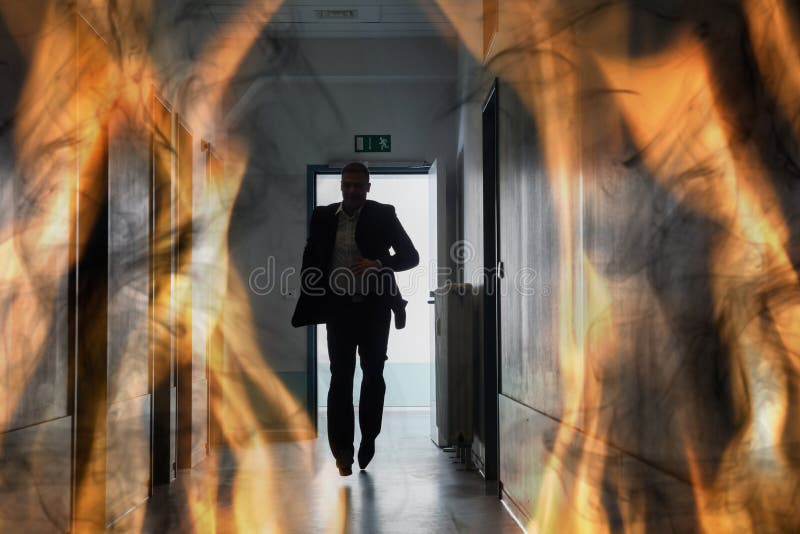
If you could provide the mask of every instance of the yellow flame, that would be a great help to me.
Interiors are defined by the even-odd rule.
[[[788,230],[778,207],[781,203],[769,181],[769,174],[747,139],[743,143],[722,116],[725,110],[715,91],[703,46],[689,34],[680,35],[666,52],[640,60],[594,54],[612,88],[620,90],[616,99],[638,146],[647,148],[641,153],[644,163],[669,191],[684,204],[725,226],[727,231],[715,241],[711,255],[712,287],[717,319],[732,356],[741,363],[745,383],[735,391],[736,412],[750,418],[745,432],[730,445],[721,462],[720,477],[727,482],[734,478],[728,471],[742,472],[742,462],[762,463],[767,452],[771,462],[781,462],[780,435],[786,421],[788,392],[785,373],[782,368],[786,354],[796,354],[793,331],[798,312],[797,305],[766,301],[757,290],[768,276],[775,285],[797,293],[798,279],[787,253]],[[685,448],[701,524],[706,531],[725,532],[752,530],[758,526],[745,516],[744,497],[754,484],[765,484],[770,476],[755,464],[745,479],[749,482],[727,487],[705,487],[698,474],[693,450],[690,444]],[[779,354],[772,354],[758,317],[762,306],[769,310],[773,324],[781,339]],[[702,167],[712,170],[689,181],[674,171]],[[743,506],[722,508],[718,500],[729,498]],[[772,506],[765,502],[761,510],[768,511]]]
[[[337,505],[331,526],[328,530],[331,534],[342,534],[347,532],[347,511],[350,499],[350,488],[347,486],[343,486],[339,488],[337,501]]]
[[[57,296],[55,290],[42,294],[43,281],[55,287],[71,268],[67,258],[80,259],[106,191],[100,191],[99,171],[107,144],[117,142],[118,131],[105,135],[112,106],[129,120],[128,129],[149,132],[153,124],[149,109],[150,85],[164,86],[146,54],[134,60],[125,55],[118,65],[97,39],[87,35],[77,50],[73,10],[63,10],[53,1],[35,47],[15,125],[16,161],[26,187],[35,198],[37,210],[17,214],[12,225],[2,227],[0,283],[18,294],[3,325],[6,335],[0,362],[0,371],[14,380],[0,384],[4,407],[0,414],[0,429],[8,426],[18,399],[44,352]],[[203,289],[211,298],[204,309],[191,310],[194,326],[208,332],[211,381],[220,386],[210,406],[221,437],[236,459],[232,513],[228,516],[216,504],[219,475],[210,460],[204,468],[201,485],[188,484],[187,499],[195,529],[208,533],[232,523],[241,532],[285,530],[276,503],[272,461],[246,384],[252,384],[279,414],[292,424],[289,438],[306,438],[313,432],[304,408],[260,357],[246,289],[237,276],[229,273],[227,235],[230,216],[247,164],[247,151],[230,140],[217,142],[217,150],[225,156],[225,172],[203,192],[204,202],[194,211],[209,222],[195,242],[196,262],[208,264],[213,275]],[[260,28],[242,36],[239,28],[229,25],[213,39],[196,64],[196,82],[208,92],[190,103],[186,116],[206,129],[219,122],[222,97],[242,60],[260,33]],[[137,349],[136,338],[150,329],[155,343],[165,346],[180,342],[170,324],[182,325],[191,305],[192,267],[184,264],[182,272],[159,271],[154,307],[169,320],[133,325],[122,366]],[[104,476],[105,441],[94,436],[87,474],[78,482],[76,528],[89,531],[103,526],[81,523],[81,518],[102,505],[106,495],[96,490],[90,479]],[[241,5],[242,17],[266,24],[281,1],[252,1]],[[71,254],[63,232],[74,219],[78,221],[75,251]],[[181,228],[184,220],[170,220],[172,210],[163,210],[157,228]],[[2,16],[11,24],[24,14],[11,5],[2,4]],[[170,240],[156,242],[156,256],[169,254]],[[118,27],[116,32],[128,39],[136,28]],[[138,6],[146,19],[150,12],[148,4]],[[156,163],[170,166],[168,159]]]
[[[796,108],[798,91],[800,91],[800,72],[798,68],[799,59],[797,53],[800,42],[800,29],[793,22],[789,14],[789,3],[784,0],[746,0],[743,4],[747,22],[754,44],[754,51],[764,84],[778,100],[781,109],[790,113]],[[800,123],[792,117],[791,125],[795,138],[800,137]]]
[[[14,137],[18,171],[21,176],[19,187],[20,197],[36,195],[35,209],[25,209],[25,203],[17,207],[18,213],[8,219],[2,230],[1,259],[2,286],[13,299],[3,324],[2,371],[10,380],[0,385],[0,392],[6,406],[0,416],[0,428],[8,428],[20,396],[43,355],[44,345],[52,329],[51,314],[57,307],[59,277],[68,269],[68,242],[62,234],[68,220],[73,183],[72,175],[77,156],[73,147],[78,125],[74,114],[77,98],[73,91],[65,92],[70,81],[75,82],[68,67],[72,51],[62,45],[70,35],[69,27],[54,24],[61,16],[54,7],[47,11],[46,27],[56,26],[52,32],[45,33],[37,43],[31,66],[31,77],[24,87],[24,94],[30,96],[20,102]],[[63,78],[55,83],[50,81],[54,64],[60,67]],[[94,145],[90,139],[81,145],[84,153]],[[52,121],[43,121],[42,117],[52,117]],[[4,16],[16,14],[4,12]]]
[[[647,53],[631,54],[630,36],[647,33],[636,27],[630,4],[501,1],[499,43],[488,65],[527,108],[536,124],[558,230],[560,280],[557,297],[562,412],[552,449],[544,454],[541,478],[532,477],[536,498],[531,531],[602,531],[610,529],[602,514],[591,514],[599,501],[603,476],[593,470],[609,468],[608,483],[621,485],[610,495],[625,493],[628,482],[614,463],[622,452],[606,445],[614,430],[598,411],[614,375],[638,355],[614,330],[624,311],[638,305],[626,296],[632,294],[658,302],[645,279],[611,283],[596,272],[583,251],[582,213],[593,198],[584,198],[584,185],[596,179],[580,158],[587,151],[623,145],[613,123],[623,125],[643,167],[674,200],[720,227],[711,246],[709,274],[715,317],[733,367],[730,372],[731,414],[743,426],[720,457],[704,458],[696,446],[690,406],[675,406],[678,429],[684,432],[683,454],[700,527],[709,533],[785,529],[796,516],[786,498],[798,480],[791,456],[796,396],[800,286],[789,248],[791,235],[773,174],[753,141],[737,129],[734,88],[719,86],[726,65],[708,55],[711,47],[687,21],[659,23],[670,28],[670,36]],[[794,138],[800,137],[800,122],[795,120],[800,88],[800,33],[786,0],[748,0],[742,5],[762,84],[786,119]],[[480,63],[485,59],[478,40],[471,41],[472,23],[452,1],[440,0],[438,4]],[[627,532],[642,531],[647,526],[645,498],[616,502]],[[596,107],[587,95],[600,88],[613,104]],[[653,324],[665,324],[658,307],[653,312]],[[717,466],[713,481],[707,479],[708,463]]]

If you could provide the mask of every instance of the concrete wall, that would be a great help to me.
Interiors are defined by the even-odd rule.
[[[0,530],[30,528],[43,531],[66,530],[70,519],[71,438],[73,418],[71,414],[67,317],[69,219],[63,204],[70,177],[57,164],[76,161],[66,143],[44,151],[42,144],[70,139],[68,127],[57,122],[58,112],[52,112],[53,121],[42,121],[42,116],[51,117],[48,107],[36,108],[31,99],[28,109],[21,109],[25,76],[36,71],[30,59],[43,18],[43,9],[33,3],[27,16],[13,29],[0,23],[0,129],[0,179],[2,210],[3,281],[0,290],[3,311],[0,319],[3,341],[0,351],[0,396],[3,400],[0,419]],[[31,97],[41,96],[46,102],[48,91],[39,86],[28,88]],[[63,89],[73,78],[67,77],[50,85],[54,94]],[[65,180],[55,184],[50,181],[54,175]],[[46,240],[41,239],[47,228],[51,232]],[[70,54],[72,43],[68,43],[64,54]],[[48,210],[57,206],[63,208],[58,212]]]
[[[788,499],[748,500],[754,487],[782,488],[791,493],[797,485],[786,451],[797,439],[784,431],[794,408],[768,423],[757,399],[767,397],[796,406],[797,373],[784,366],[793,352],[791,342],[775,346],[766,332],[777,329],[797,290],[792,262],[796,248],[796,173],[779,162],[797,160],[796,130],[785,128],[784,116],[796,113],[795,99],[785,99],[787,79],[775,73],[784,62],[765,29],[777,23],[755,8],[613,7],[592,3],[563,3],[540,11],[524,2],[500,1],[500,32],[485,70],[473,68],[484,58],[466,56],[461,82],[479,88],[475,104],[484,98],[490,78],[500,76],[500,212],[501,254],[507,273],[501,307],[500,476],[507,500],[531,530],[575,531],[581,528],[642,528],[648,531],[697,530],[728,514],[751,524],[794,529],[798,519]],[[460,146],[465,147],[465,236],[479,244],[482,239],[479,113],[467,105],[460,116]],[[532,293],[526,295],[513,285],[513,275],[528,267],[534,270]],[[754,301],[771,310],[761,333],[750,330]],[[777,248],[751,229],[764,224],[781,234]],[[796,24],[796,13],[789,9],[780,15]],[[781,482],[769,475],[771,468],[783,473]]]
[[[458,208],[456,214],[460,214],[460,237],[471,252],[460,265],[462,281],[474,285],[473,349],[476,366],[475,377],[475,414],[477,418],[473,443],[473,456],[481,468],[485,462],[485,401],[483,387],[484,382],[483,323],[484,319],[482,297],[486,290],[483,273],[486,267],[484,262],[483,179],[482,130],[481,111],[493,81],[493,75],[483,67],[481,59],[474,54],[474,50],[481,48],[481,19],[477,17],[470,19],[465,17],[459,52],[458,68],[459,76],[459,103],[458,141],[460,194],[456,204]]]
[[[181,60],[194,45],[181,39],[191,32],[179,30],[148,42],[145,36],[132,32],[127,23],[138,14],[123,10],[116,13],[118,34],[112,33],[107,11],[84,1],[77,7],[83,18],[67,6],[48,11],[46,2],[31,2],[22,10],[9,5],[0,10],[0,179],[3,207],[2,236],[5,277],[0,292],[4,305],[0,324],[5,342],[0,357],[0,395],[3,399],[0,429],[0,524],[5,529],[68,530],[72,517],[73,473],[89,473],[93,494],[84,510],[95,527],[110,523],[147,499],[150,492],[151,389],[150,252],[149,202],[151,171],[149,100],[151,87],[171,102],[194,134],[194,193],[201,201],[206,190],[200,139],[215,141],[215,129],[191,114],[186,80],[192,72]],[[80,303],[78,332],[93,338],[86,346],[78,339],[79,355],[69,349],[69,290],[75,273],[70,264],[70,247],[99,237],[105,236],[100,248],[104,256],[83,264],[98,276],[80,294],[102,295],[102,300]],[[195,385],[194,433],[200,441],[193,461],[203,459],[206,437],[205,328],[197,328],[194,359],[200,379]],[[95,438],[105,440],[88,464],[73,463],[73,439],[81,446]],[[98,408],[92,436],[84,435],[75,413],[88,414],[87,409]],[[76,228],[74,187],[81,185],[81,234],[70,234]],[[208,295],[200,286],[195,304],[202,308]],[[164,325],[169,346],[177,321]],[[97,407],[84,394],[90,389],[97,390]],[[87,347],[97,352],[95,361],[82,355]],[[90,379],[81,366],[97,364]],[[205,282],[203,269],[194,268],[196,280]],[[174,62],[161,71],[161,59]],[[70,382],[78,372],[78,389]],[[148,70],[141,68],[155,57]]]

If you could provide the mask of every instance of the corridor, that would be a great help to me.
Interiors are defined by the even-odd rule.
[[[768,533],[800,531],[800,2],[786,0],[0,0],[0,533],[399,533]],[[363,474],[352,463],[349,387],[364,412],[363,433],[377,439],[376,456]],[[454,447],[478,469],[468,470],[442,449]],[[325,409],[337,423],[328,445]]]

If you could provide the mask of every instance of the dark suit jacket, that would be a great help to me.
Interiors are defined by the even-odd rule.
[[[380,293],[380,297],[389,306],[401,299],[393,271],[405,271],[419,264],[419,255],[397,217],[394,206],[366,199],[359,216],[355,231],[356,245],[366,259],[378,259],[383,266],[375,276],[368,276],[370,294]],[[301,291],[291,324],[296,327],[313,324],[326,323],[331,313],[335,313],[336,300],[329,285],[329,265],[333,254],[338,223],[336,212],[339,202],[325,206],[318,206],[313,210],[307,242],[304,250],[301,273]],[[394,249],[394,255],[390,255],[390,247]]]

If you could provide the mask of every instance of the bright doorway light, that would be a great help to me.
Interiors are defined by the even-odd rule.
[[[406,328],[397,331],[392,320],[384,376],[386,384],[385,407],[428,407],[430,403],[430,364],[432,356],[430,350],[429,295],[432,263],[429,254],[429,187],[427,174],[371,174],[370,180],[372,184],[368,199],[395,206],[398,218],[420,254],[420,263],[416,268],[395,274],[402,295],[408,302]],[[327,331],[325,325],[318,325],[317,329],[318,395],[320,407],[327,406],[327,393],[330,382],[330,368],[327,347]],[[317,206],[341,202],[340,174],[316,174],[316,190]],[[361,380],[361,371],[357,362],[354,383],[354,402],[357,406]]]

